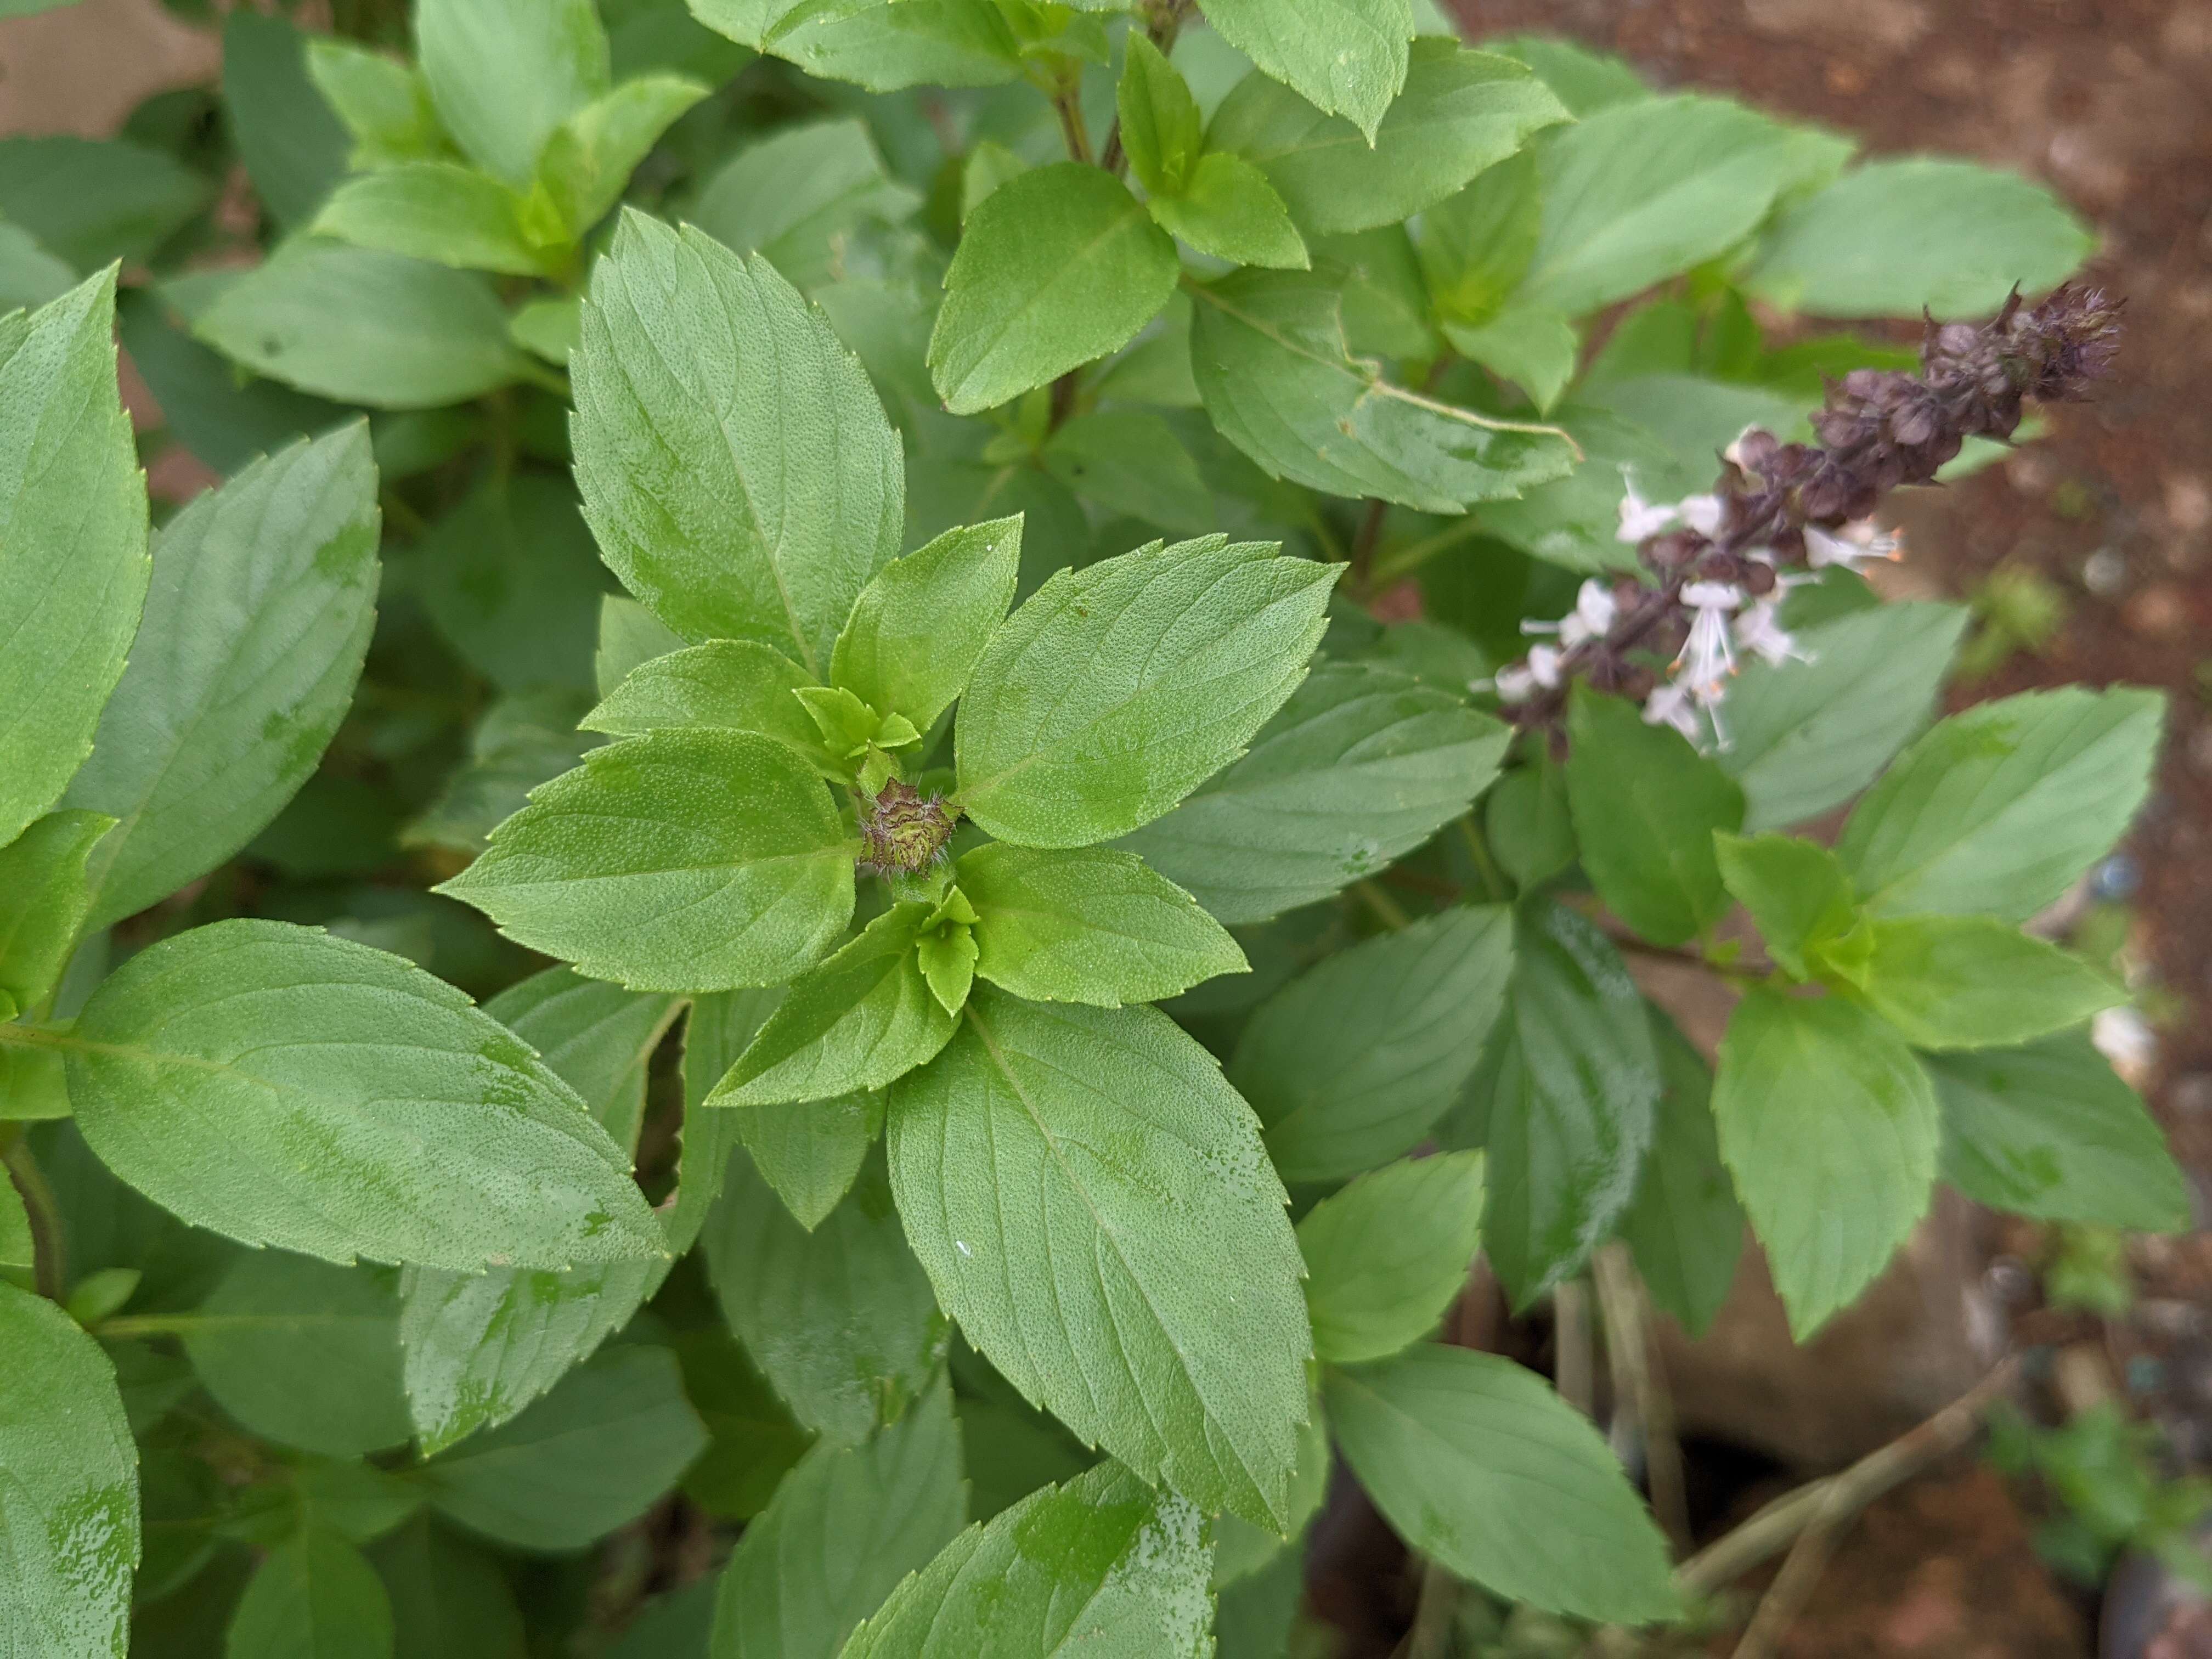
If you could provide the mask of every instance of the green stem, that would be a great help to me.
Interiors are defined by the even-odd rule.
[[[0,1127],[0,1165],[6,1169],[22,1200],[32,1237],[34,1282],[40,1294],[58,1302],[65,1295],[67,1283],[65,1239],[58,1203],[27,1141],[22,1126],[19,1123]]]
[[[1411,926],[1412,917],[1379,884],[1370,878],[1357,883],[1355,890],[1387,927],[1394,931]]]
[[[1483,837],[1475,826],[1472,814],[1462,814],[1457,822],[1467,844],[1470,857],[1483,884],[1486,897],[1494,902],[1504,900],[1511,895],[1512,886],[1497,864]]]

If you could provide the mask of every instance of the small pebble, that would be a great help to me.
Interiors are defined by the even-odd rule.
[[[2084,586],[2092,594],[2103,599],[2111,599],[2121,592],[2125,583],[2127,570],[2125,556],[2117,550],[2107,547],[2099,549],[2087,556],[2081,567],[2081,578]]]
[[[2093,897],[2100,902],[2125,902],[2135,895],[2141,884],[2141,868],[2132,855],[2124,852],[2113,854],[2094,866],[2088,881]]]

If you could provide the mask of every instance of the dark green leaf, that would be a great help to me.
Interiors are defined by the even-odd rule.
[[[222,94],[232,137],[260,200],[287,226],[308,220],[346,171],[350,141],[347,130],[308,76],[306,34],[284,18],[246,11],[233,13],[223,24]]]
[[[225,1659],[392,1659],[395,1652],[392,1611],[388,1593],[360,1550],[333,1529],[309,1528],[275,1547],[256,1569],[232,1616],[224,1647]]]
[[[425,1514],[377,1544],[369,1553],[391,1600],[396,1653],[408,1659],[524,1659],[524,1621],[498,1560],[464,1537],[439,1527]]]
[[[1297,1286],[1299,1264],[1279,1186],[1261,1151],[1256,1122],[1202,1048],[1156,1011],[1033,1004],[981,985],[967,1006],[961,1030],[938,1060],[894,1085],[888,1124],[891,1176],[908,1234],[948,1314],[1026,1398],[1042,1403],[1079,1435],[1209,1509],[1228,1508],[1257,1522],[1281,1524],[1304,1403],[1309,1333]]]
[[[432,528],[400,566],[441,630],[470,664],[501,690],[512,694],[549,684],[591,689],[603,599],[609,584],[571,490],[543,472],[526,471],[487,482]]]
[[[1936,1172],[1940,1116],[1933,1085],[1901,1039],[1877,1017],[1836,996],[1807,1000],[1754,987],[1736,1006],[1723,1043],[1711,1102],[1721,1150],[1762,1245],[1797,1340],[1805,1340],[1878,1275],[1925,1209]]]
[[[565,1084],[461,994],[401,960],[313,929],[240,919],[176,935],[139,953],[104,982],[63,1039],[77,1122],[100,1159],[125,1180],[184,1219],[239,1238],[348,1262],[357,1255],[477,1272],[493,1263],[549,1267],[660,1255],[660,1232],[629,1176],[628,1162]]]
[[[1488,1202],[1483,1222],[1486,1250],[1517,1305],[1523,1307],[1583,1264],[1628,1207],[1653,1131],[1662,1080],[1641,997],[1615,950],[1588,921],[1560,906],[1539,899],[1516,918],[1514,978],[1477,1088],[1486,1088]]]
[[[1170,530],[1203,533],[1217,520],[1213,499],[1197,465],[1175,431],[1158,414],[1143,409],[1101,409],[1075,416],[1056,428],[1039,453],[1043,465],[1077,495],[1102,507]]]
[[[252,465],[220,489],[196,498],[157,535],[140,640],[102,717],[95,753],[70,784],[68,803],[118,820],[92,859],[92,926],[105,926],[151,905],[240,850],[273,818],[313,770],[350,704],[372,629],[379,578],[377,476],[363,422]]]
[[[1409,1544],[1452,1571],[1509,1600],[1598,1622],[1635,1625],[1665,1620],[1679,1610],[1663,1539],[1596,1430],[1540,1379],[1501,1357],[1455,1347],[1423,1346],[1372,1366],[1324,1372],[1324,1400],[1343,1455],[1379,1507]]]
[[[1108,1462],[1059,1487],[1039,1491],[993,1520],[964,1531],[920,1573],[908,1577],[842,1650],[842,1659],[1030,1659],[1036,1654],[1081,1652],[1096,1659],[1205,1659],[1210,1652],[1208,1570],[1212,1529],[1198,1509],[1172,1492],[1154,1493],[1122,1467]]]
[[[1311,1209],[1297,1225],[1297,1235],[1308,1272],[1306,1292],[1318,1359],[1343,1364],[1388,1356],[1428,1334],[1464,1285],[1479,1244],[1484,1198],[1483,1154],[1464,1151],[1397,1163],[1362,1176]]]
[[[2179,1231],[2189,1226],[2192,1209],[2188,1183],[2143,1103],[2082,1034],[2055,1036],[2020,1048],[1929,1057],[1924,1063],[1935,1079],[1943,1115],[1942,1177],[1975,1201],[2002,1210],[2042,1218],[2148,1231]]]
[[[210,193],[207,180],[162,152],[131,143],[52,136],[0,139],[0,216],[19,226],[78,273],[88,273],[113,261],[143,262],[199,210]]]
[[[1655,1305],[1674,1317],[1692,1336],[1701,1335],[1718,1311],[1734,1280],[1747,1223],[1719,1152],[1711,1106],[1711,1075],[1703,1058],[1668,1018],[1655,1007],[1650,1012],[1662,1083],[1652,1144],[1634,1200],[1620,1219],[1620,1231]]]
[[[1474,1069],[1503,1001],[1514,960],[1513,927],[1509,911],[1496,906],[1455,908],[1328,957],[1271,998],[1247,1026],[1229,1068],[1231,1078],[1261,1117],[1270,1157],[1288,1181],[1338,1179],[1387,1162],[1416,1145],[1458,1096]]]

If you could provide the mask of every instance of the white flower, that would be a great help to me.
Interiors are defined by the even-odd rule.
[[[1512,703],[1525,701],[1539,690],[1555,690],[1561,681],[1561,653],[1553,647],[1541,645],[1532,647],[1525,662],[1500,669],[1492,684],[1500,700]]]
[[[1814,655],[1799,647],[1793,635],[1780,626],[1778,605],[1771,601],[1760,601],[1747,607],[1735,619],[1735,644],[1776,667],[1789,660],[1811,663]]]
[[[1687,526],[1709,539],[1716,536],[1720,529],[1723,513],[1723,504],[1717,496],[1709,494],[1688,496],[1676,505],[1675,511]]]
[[[1631,482],[1625,480],[1626,492],[1620,506],[1620,525],[1616,538],[1624,544],[1636,544],[1670,527],[1680,515],[1675,504],[1654,504],[1644,501]]]
[[[1873,559],[1893,560],[1899,556],[1902,538],[1894,534],[1878,533],[1872,520],[1861,520],[1844,526],[1840,532],[1832,532],[1810,525],[1803,531],[1808,564],[1815,570],[1838,566],[1856,574],[1862,565]]]
[[[1680,599],[1694,614],[1687,639],[1672,667],[1692,692],[1717,700],[1718,692],[1736,669],[1731,619],[1743,601],[1743,592],[1733,584],[1709,581],[1686,583],[1680,591]]]
[[[1646,699],[1642,716],[1646,723],[1672,726],[1694,744],[1701,743],[1705,735],[1687,685],[1680,681],[1668,681],[1656,687]]]
[[[1557,634],[1561,647],[1570,649],[1591,639],[1601,637],[1611,629],[1618,611],[1610,585],[1594,577],[1581,584],[1575,609],[1559,622],[1525,620],[1520,624],[1523,634]]]

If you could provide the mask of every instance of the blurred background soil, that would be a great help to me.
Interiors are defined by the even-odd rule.
[[[2098,228],[2102,245],[2091,274],[2128,298],[2129,340],[2115,385],[2099,405],[2056,410],[2050,434],[1970,480],[1892,503],[1911,540],[1898,590],[1965,599],[1996,619],[2018,647],[1953,693],[1962,702],[2051,684],[2129,681],[2166,688],[2173,713],[2159,787],[2122,857],[2100,871],[2105,896],[2131,906],[2129,949],[2156,1019],[2134,1067],[2197,1183],[2202,1221],[2212,1199],[2212,0],[1453,0],[1471,36],[1541,29],[1622,54],[1660,87],[1719,91],[1853,134],[1870,153],[1962,153],[2046,180]],[[1754,1255],[1711,1336],[1664,1345],[1693,1460],[1729,1489],[1706,1519],[1717,1528],[1805,1475],[1847,1463],[1963,1390],[2006,1343],[2033,1344],[2035,1387],[2047,1408],[2076,1411],[2102,1397],[2124,1401],[2200,1468],[2212,1465],[2212,1245],[2205,1235],[2132,1246],[2140,1296],[2127,1315],[2035,1327],[2020,1301],[2039,1238],[1948,1198],[1867,1302],[1805,1349],[1793,1349]],[[1880,1500],[1855,1525],[1778,1651],[1793,1658],[2068,1659],[2096,1653],[2097,1600],[2058,1581],[2037,1557],[2017,1489],[1965,1455]],[[179,21],[153,0],[82,0],[61,10],[0,22],[0,132],[108,134],[149,93],[212,81],[220,65],[212,33]],[[1328,1548],[1316,1546],[1315,1600],[1342,1629],[1373,1626],[1380,1656],[1404,1626],[1402,1555],[1369,1527],[1336,1557],[1352,1582],[1329,1583]],[[2212,1659],[2203,1625],[2155,1644],[2106,1648],[2114,1659]],[[155,482],[173,500],[203,482],[181,474]]]

